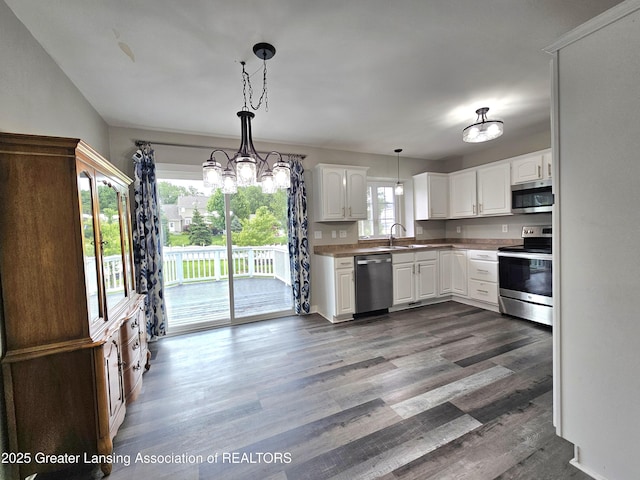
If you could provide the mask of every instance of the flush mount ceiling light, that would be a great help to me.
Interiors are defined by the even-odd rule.
[[[503,134],[504,126],[503,122],[498,120],[487,120],[486,115],[489,110],[488,106],[476,110],[477,118],[475,123],[466,127],[463,131],[463,141],[470,143],[478,143],[488,141],[497,138]]]
[[[243,93],[244,105],[237,115],[240,119],[241,125],[241,138],[240,147],[237,153],[231,158],[224,150],[218,149],[212,151],[209,159],[203,163],[203,178],[205,186],[214,188],[221,188],[224,193],[235,193],[238,186],[247,186],[260,184],[264,193],[274,193],[277,189],[290,188],[290,168],[288,163],[284,161],[281,154],[275,151],[267,153],[264,158],[257,153],[253,144],[251,126],[251,121],[255,116],[247,106],[247,86],[249,91],[249,104],[253,110],[258,110],[263,102],[268,111],[267,78],[266,60],[271,59],[275,54],[275,48],[267,43],[259,43],[253,46],[254,55],[263,60],[263,88],[257,106],[253,105],[252,95],[253,91],[249,75],[245,70],[245,61],[240,62],[242,66]],[[226,167],[223,171],[221,164],[215,158],[216,153],[222,153],[227,159]],[[271,168],[268,161],[272,155],[276,160]]]
[[[395,195],[397,196],[401,196],[404,194],[404,190],[403,183],[400,182],[399,173],[399,166],[400,162],[399,155],[402,151],[402,150],[403,149],[399,148],[394,150],[394,151],[397,155],[397,181],[394,190]]]

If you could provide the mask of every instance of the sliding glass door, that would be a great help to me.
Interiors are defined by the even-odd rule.
[[[235,195],[223,195],[220,191],[211,193],[204,189],[201,181],[185,180],[159,178],[158,185],[164,241],[165,292],[169,330],[172,333],[270,318],[291,313],[292,305],[286,225],[287,203],[286,190],[270,195],[263,195],[259,187],[243,187]]]

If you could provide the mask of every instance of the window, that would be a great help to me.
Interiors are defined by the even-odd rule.
[[[402,223],[402,206],[403,196],[395,196],[394,191],[395,181],[373,181],[367,183],[367,220],[359,221],[359,237],[364,238],[385,237],[389,235],[389,231],[394,223]]]

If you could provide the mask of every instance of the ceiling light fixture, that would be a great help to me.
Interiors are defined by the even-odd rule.
[[[496,138],[502,135],[504,130],[504,125],[502,121],[498,120],[487,120],[486,115],[489,110],[488,106],[476,110],[477,118],[475,123],[466,127],[463,131],[463,141],[470,143],[478,143],[488,141]]]
[[[228,194],[237,192],[238,186],[248,186],[260,183],[263,193],[273,193],[279,189],[290,188],[290,168],[288,163],[284,161],[281,154],[275,151],[268,152],[263,159],[256,151],[252,141],[251,121],[255,116],[247,106],[247,86],[249,91],[249,104],[253,110],[258,110],[264,101],[266,111],[268,111],[267,76],[266,60],[271,59],[275,54],[275,48],[267,43],[259,43],[253,46],[254,55],[263,60],[263,88],[257,106],[254,106],[252,97],[253,91],[249,75],[245,70],[245,61],[240,62],[242,66],[243,93],[244,105],[237,115],[240,119],[241,125],[241,136],[240,147],[237,153],[231,158],[224,150],[218,149],[212,151],[209,159],[203,163],[203,178],[205,186],[215,188],[221,188],[223,193]],[[227,158],[226,168],[222,170],[222,166],[215,158],[215,154],[221,152]],[[271,169],[268,162],[270,155],[277,158]]]
[[[397,155],[397,181],[394,190],[395,195],[398,196],[403,196],[404,192],[404,187],[402,182],[400,182],[399,172],[400,166],[400,161],[399,154],[403,151],[401,150],[403,149],[399,148],[394,150],[394,151]]]

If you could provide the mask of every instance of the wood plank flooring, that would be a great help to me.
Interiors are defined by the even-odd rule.
[[[291,480],[316,479],[490,479],[583,480],[591,478],[568,464],[573,455],[573,446],[555,435],[552,423],[551,331],[545,327],[451,302],[333,325],[317,315],[291,317],[167,338],[153,344],[152,369],[145,374],[143,391],[137,401],[128,407],[127,416],[115,440],[116,461],[110,479],[250,479]],[[138,455],[172,456],[145,463],[135,461]]]

